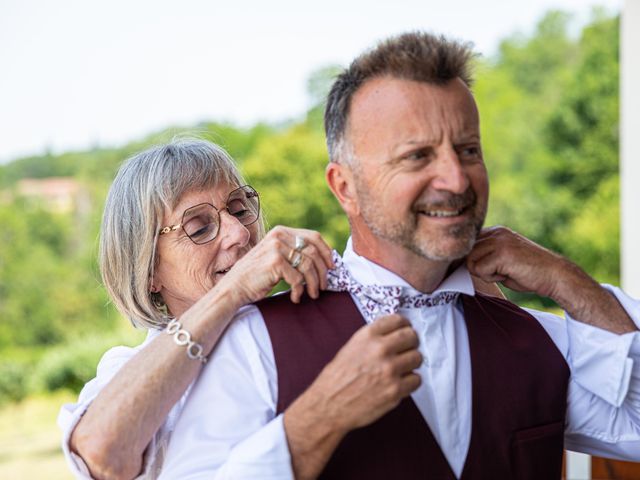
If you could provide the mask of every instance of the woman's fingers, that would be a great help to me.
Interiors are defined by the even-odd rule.
[[[302,229],[297,229],[282,227],[282,230],[288,238],[284,242],[289,249],[285,256],[289,263],[294,263],[297,255],[300,255],[300,260],[296,267],[303,275],[307,287],[307,291],[312,298],[317,298],[321,289],[327,289],[327,269],[334,268],[331,249],[318,232]]]
[[[319,256],[323,261],[326,269],[332,269],[336,267],[333,262],[332,253],[332,248],[325,242],[323,238],[319,233],[314,231],[310,231],[310,236],[311,242],[316,249]]]
[[[313,261],[301,252],[296,252],[294,255],[294,262],[292,262],[292,267],[296,269],[303,277],[303,281],[306,285],[308,294],[313,298],[318,298],[320,287],[320,280]]]
[[[311,264],[314,276],[318,278],[319,288],[323,289],[323,290],[327,288],[327,274],[328,268],[322,255],[314,244],[308,244],[301,252],[304,256]],[[307,268],[306,264],[304,268]]]
[[[249,254],[243,262],[247,286],[254,285],[250,289],[259,292],[271,289],[279,280],[283,280],[291,286],[291,300],[297,303],[306,289],[307,293],[313,298],[318,298],[321,289],[327,289],[327,273],[329,268],[333,268],[332,251],[319,233],[311,230],[300,229],[278,226],[270,231],[267,235]],[[260,298],[265,294],[255,293],[248,296],[254,301]]]
[[[280,256],[280,264],[281,278],[291,286],[291,298],[294,303],[298,303],[304,291],[305,285],[308,294],[313,298],[318,298],[321,286],[321,274],[317,269],[317,260],[308,256],[304,251],[300,251],[287,245],[281,249]],[[326,277],[326,268],[323,273]]]
[[[286,240],[292,249],[296,247],[296,237],[301,237],[304,241],[305,246],[300,251],[304,250],[307,255],[314,257],[323,262],[327,269],[335,268],[332,257],[332,249],[325,241],[319,232],[311,230],[282,227],[278,227],[284,232],[288,238]],[[312,252],[308,252],[312,246],[313,247]]]
[[[281,277],[284,281],[290,285],[291,289],[290,297],[293,303],[299,303],[301,297],[304,292],[304,276],[296,269],[286,262],[286,264],[281,266],[280,273],[281,271]]]

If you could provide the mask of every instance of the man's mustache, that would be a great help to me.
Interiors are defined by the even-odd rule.
[[[445,191],[438,191],[430,194],[425,198],[420,199],[414,206],[415,211],[425,211],[443,208],[459,210],[465,208],[475,205],[477,201],[477,197],[475,191],[470,187],[468,187],[463,194],[457,194]]]

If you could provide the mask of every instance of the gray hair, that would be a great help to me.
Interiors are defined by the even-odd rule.
[[[223,183],[241,186],[245,183],[234,162],[224,149],[208,141],[182,138],[163,145],[155,146],[133,156],[122,164],[108,193],[105,205],[100,236],[99,263],[104,284],[117,309],[137,327],[150,328],[162,328],[169,320],[161,295],[150,292],[156,259],[156,245],[161,222],[166,211],[173,210],[185,193],[196,190],[211,189]],[[260,219],[259,236],[264,235],[264,226]]]
[[[336,79],[328,95],[324,118],[326,138],[330,161],[350,163],[353,154],[345,137],[351,100],[356,91],[368,80],[384,76],[442,85],[455,78],[460,78],[468,87],[472,84],[471,61],[475,56],[471,44],[460,42],[423,32],[411,32],[387,39],[371,50],[365,52],[356,58]]]

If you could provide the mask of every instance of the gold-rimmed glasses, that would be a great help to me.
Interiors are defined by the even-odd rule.
[[[193,243],[200,245],[213,241],[218,235],[220,228],[220,211],[225,210],[232,216],[239,220],[242,225],[247,226],[256,222],[259,217],[260,207],[259,196],[256,190],[247,184],[230,192],[224,205],[220,210],[211,204],[203,203],[195,205],[186,209],[179,224],[164,227],[159,230],[159,235],[163,235],[181,228]]]

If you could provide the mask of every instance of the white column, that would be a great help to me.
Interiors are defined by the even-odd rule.
[[[632,296],[640,298],[640,53],[640,0],[625,0],[621,16],[620,101],[621,120],[620,125],[621,229],[621,263],[622,287]]]
[[[591,480],[591,457],[592,456],[580,453],[566,451],[566,480]]]

